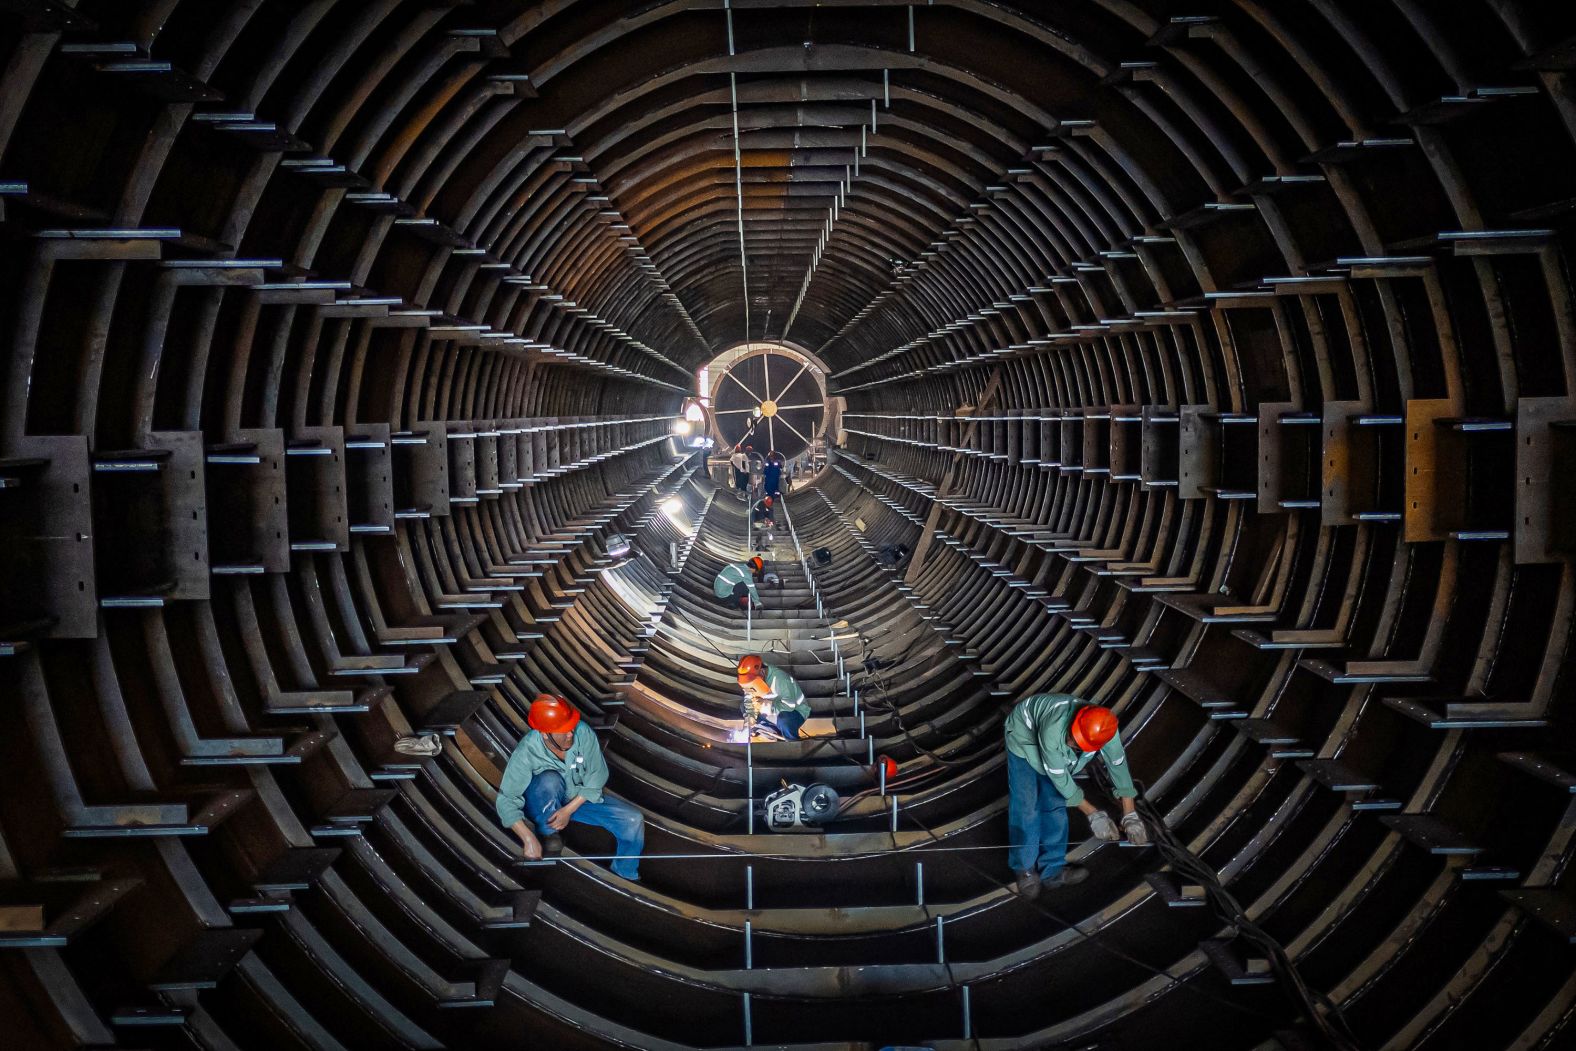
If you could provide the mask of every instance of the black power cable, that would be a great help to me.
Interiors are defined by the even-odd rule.
[[[1309,986],[1281,943],[1251,919],[1232,893],[1223,886],[1217,873],[1188,849],[1145,795],[1143,784],[1134,781],[1140,793],[1135,801],[1137,810],[1147,825],[1153,842],[1166,862],[1180,875],[1202,886],[1218,918],[1265,955],[1282,984],[1298,1001],[1305,1016],[1335,1051],[1358,1051],[1359,1045],[1340,1009],[1325,994]]]

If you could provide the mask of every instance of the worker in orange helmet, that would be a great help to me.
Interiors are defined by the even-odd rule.
[[[800,739],[803,724],[810,717],[811,711],[802,689],[789,673],[764,661],[757,653],[741,657],[737,669],[737,679],[744,696],[743,706],[747,733],[753,722],[770,722],[786,740]]]
[[[714,579],[714,596],[730,604],[735,604],[742,609],[752,604],[759,608],[761,603],[758,587],[766,578],[765,560],[759,554],[745,561],[728,563],[723,566]]]
[[[771,529],[775,526],[774,517],[774,504],[776,499],[768,494],[755,504],[752,513],[753,520],[757,526],[767,529]]]
[[[1009,785],[1009,863],[1016,876],[1017,893],[1030,901],[1039,895],[1042,885],[1069,886],[1083,881],[1089,874],[1083,866],[1065,864],[1068,836],[1067,807],[1077,807],[1088,817],[1094,837],[1106,842],[1118,842],[1124,831],[1133,846],[1147,845],[1149,833],[1135,810],[1136,793],[1114,714],[1108,709],[1066,694],[1039,694],[1025,698],[1014,707],[1006,722],[1007,769]],[[1108,815],[1087,800],[1074,778],[1097,754],[1101,756],[1123,810],[1120,832]]]
[[[527,717],[528,729],[511,755],[498,790],[496,809],[501,823],[519,837],[524,857],[534,860],[544,855],[537,833],[546,839],[549,851],[561,847],[560,833],[571,821],[606,829],[615,837],[617,858],[610,864],[614,874],[638,882],[638,857],[644,846],[643,814],[631,804],[604,795],[609,771],[595,733],[581,720],[579,712],[562,696],[540,694],[531,703]]]

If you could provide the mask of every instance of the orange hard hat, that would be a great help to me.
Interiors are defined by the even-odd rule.
[[[741,658],[737,667],[737,674],[739,685],[745,685],[763,676],[764,663],[760,655],[752,654]]]
[[[764,569],[764,561],[762,557],[758,556],[754,556],[748,561],[756,571],[760,571]]]
[[[1084,752],[1097,752],[1117,734],[1118,726],[1116,718],[1109,708],[1098,706],[1087,706],[1080,709],[1071,722],[1070,735],[1075,744]]]
[[[890,780],[896,777],[899,767],[897,762],[889,756],[884,754],[878,757],[878,764],[885,772],[886,778]]]
[[[580,713],[562,696],[539,694],[533,701],[529,709],[527,721],[531,729],[546,734],[572,732],[576,727],[580,719]]]

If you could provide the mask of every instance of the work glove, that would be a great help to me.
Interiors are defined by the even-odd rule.
[[[431,757],[441,754],[442,750],[441,737],[436,733],[419,735],[401,735],[394,741],[394,748],[397,753],[404,755],[422,757]]]
[[[1090,828],[1095,837],[1104,842],[1116,842],[1120,840],[1121,835],[1115,824],[1105,812],[1097,811],[1089,817]]]
[[[1121,821],[1121,827],[1131,845],[1141,847],[1149,844],[1149,833],[1142,819],[1136,812],[1125,814]]]

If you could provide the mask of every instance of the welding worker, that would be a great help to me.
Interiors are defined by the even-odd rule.
[[[775,498],[769,495],[764,497],[752,508],[752,517],[757,526],[767,529],[774,529],[774,514],[773,510]]]
[[[803,723],[810,717],[811,711],[802,689],[789,673],[764,662],[758,653],[741,657],[737,669],[738,682],[745,695],[745,707],[748,720],[769,722],[788,740],[800,739]]]
[[[734,477],[734,487],[743,499],[747,499],[750,480],[750,468],[748,455],[740,445],[736,445],[730,458],[730,463]]]
[[[640,811],[630,804],[604,794],[609,771],[595,732],[581,721],[580,714],[564,697],[542,694],[535,697],[526,715],[529,728],[511,755],[498,790],[496,808],[501,823],[519,837],[524,857],[535,861],[543,856],[542,836],[549,850],[561,848],[560,832],[571,822],[603,828],[614,836],[618,858],[610,864],[614,874],[638,883],[638,857],[644,847],[644,819]]]
[[[714,582],[714,597],[726,602],[736,604],[743,610],[753,603],[758,608],[761,603],[758,587],[764,580],[766,575],[764,559],[758,555],[744,561],[725,564],[716,576]]]
[[[1147,845],[1149,833],[1135,810],[1136,790],[1130,773],[1114,714],[1108,709],[1066,694],[1038,694],[1023,699],[1012,709],[1005,726],[1009,791],[1009,863],[1016,876],[1016,891],[1028,901],[1037,897],[1044,883],[1063,888],[1083,881],[1089,875],[1085,867],[1065,863],[1068,839],[1067,807],[1077,807],[1088,817],[1093,835],[1104,842],[1118,842],[1124,831],[1133,846]],[[1088,801],[1073,777],[1091,762],[1096,754],[1101,756],[1123,810],[1120,831],[1107,814]]]

